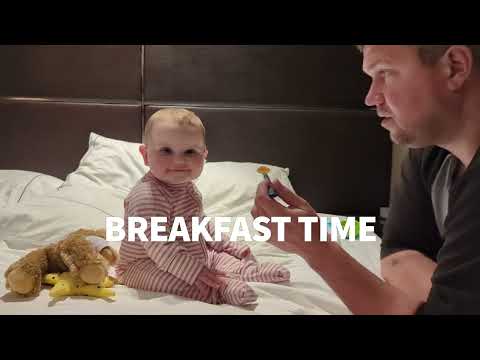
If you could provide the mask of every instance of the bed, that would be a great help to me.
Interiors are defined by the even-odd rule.
[[[391,146],[388,137],[379,127],[372,112],[366,111],[359,105],[367,83],[355,73],[358,60],[348,47],[158,46],[125,46],[0,46],[0,68],[6,79],[0,87],[0,149],[5,156],[0,160],[0,270],[2,274],[11,263],[32,249],[60,239],[69,232],[81,227],[104,227],[106,216],[123,216],[123,200],[131,187],[147,171],[137,150],[145,120],[157,109],[170,106],[181,106],[191,109],[202,118],[206,127],[209,156],[197,185],[203,194],[205,213],[209,216],[245,217],[252,226],[250,211],[260,176],[254,171],[260,164],[272,168],[272,176],[309,201],[321,215],[360,216],[378,216],[381,206],[387,206],[390,186]],[[257,305],[245,308],[226,305],[211,305],[171,295],[141,291],[117,285],[115,300],[78,297],[52,300],[46,287],[38,297],[25,299],[14,296],[6,290],[3,275],[0,279],[0,314],[320,314],[349,314],[348,310],[318,274],[299,256],[283,252],[267,242],[249,242],[258,261],[274,261],[289,268],[293,277],[288,284],[250,283],[259,296]],[[361,263],[380,277],[379,252],[381,237],[374,242],[341,242],[342,247]],[[339,76],[332,78],[331,69],[325,72],[319,64],[331,64],[333,55],[345,60],[336,63]],[[212,79],[225,79],[225,83],[212,85]],[[311,76],[322,78],[323,82],[311,82]],[[27,65],[36,58],[36,70]],[[192,79],[196,80],[193,86],[186,86]],[[119,59],[112,67],[111,58]],[[83,86],[74,87],[72,81]]]

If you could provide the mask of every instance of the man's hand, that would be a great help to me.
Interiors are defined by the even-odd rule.
[[[312,250],[312,246],[318,246],[318,243],[315,244],[315,239],[319,239],[319,223],[312,223],[312,243],[305,243],[305,224],[297,222],[299,217],[317,217],[317,213],[310,205],[307,201],[292,192],[277,180],[271,183],[264,181],[258,185],[254,206],[251,211],[253,218],[264,216],[268,218],[275,217],[288,217],[291,221],[285,224],[285,241],[278,241],[277,224],[270,222],[265,225],[271,232],[272,244],[283,250],[291,252],[296,252],[305,255]],[[288,206],[286,207],[272,199],[268,195],[268,188],[269,184],[277,192],[279,196]]]

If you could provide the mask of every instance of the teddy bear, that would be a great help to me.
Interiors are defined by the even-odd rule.
[[[107,245],[105,229],[79,229],[69,234],[61,240],[30,252],[9,266],[5,273],[6,287],[13,292],[26,297],[37,296],[40,291],[42,282],[47,274],[69,272],[87,284],[100,284],[107,276],[109,268],[117,262],[118,254],[115,249]]]

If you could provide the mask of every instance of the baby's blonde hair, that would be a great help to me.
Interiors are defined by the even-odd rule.
[[[165,121],[171,121],[180,126],[191,126],[200,129],[205,140],[205,129],[202,122],[198,116],[194,113],[186,109],[180,108],[165,108],[160,110],[159,110],[149,117],[145,126],[143,137],[143,142],[146,144],[150,139],[150,135],[153,125],[158,122]]]

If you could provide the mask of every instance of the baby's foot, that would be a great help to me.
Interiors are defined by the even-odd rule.
[[[290,271],[283,266],[277,264],[271,263],[264,263],[260,264],[254,263],[246,263],[244,268],[241,271],[241,278],[246,281],[253,282],[258,282],[275,283],[289,281],[290,279]]]
[[[228,279],[226,282],[226,286],[221,289],[221,296],[228,304],[235,305],[245,305],[256,301],[258,297],[252,288],[247,284],[244,281],[232,279]]]

